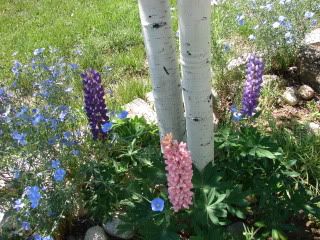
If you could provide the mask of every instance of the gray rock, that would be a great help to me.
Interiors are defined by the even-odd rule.
[[[130,239],[134,236],[134,232],[132,231],[123,232],[119,232],[118,227],[120,225],[123,223],[118,217],[114,217],[111,221],[109,221],[105,224],[103,226],[104,230],[111,236],[123,239]]]
[[[283,93],[282,97],[285,102],[290,105],[293,106],[297,105],[299,101],[298,100],[297,96],[296,96],[294,88],[290,87],[287,87],[285,92]]]
[[[105,233],[104,229],[102,227],[98,226],[95,226],[88,229],[85,235],[84,240],[107,240],[109,239]]]
[[[314,29],[314,30],[307,34],[306,35],[304,40],[304,44],[307,45],[313,44],[320,43],[320,28],[316,28],[318,29]]]
[[[4,214],[5,216],[4,212],[1,212],[0,210],[0,226],[4,218]]]
[[[157,123],[157,119],[155,111],[152,108],[147,102],[139,98],[138,98],[125,105],[124,108],[129,112],[128,117],[132,117],[136,116],[140,117],[144,117],[148,123]]]
[[[304,83],[308,84],[313,87],[315,91],[320,92],[320,28],[314,30],[310,33],[306,35],[306,37],[304,41],[305,45],[300,49],[299,58],[299,65],[298,63],[299,71],[300,81]]]
[[[243,222],[237,222],[232,224],[227,227],[227,231],[236,239],[244,239],[243,235],[244,229],[245,231],[244,224]]]
[[[309,86],[307,85],[303,85],[299,87],[298,92],[299,95],[302,99],[306,100],[310,100],[314,97],[315,93],[313,89]]]
[[[145,97],[146,97],[146,100],[149,105],[155,110],[155,102],[153,94],[153,92],[148,92]]]
[[[245,53],[243,54],[237,58],[233,59],[227,64],[227,68],[228,70],[232,70],[241,66],[247,63],[248,58],[250,57],[250,53]]]
[[[308,125],[309,130],[314,134],[316,135],[320,135],[320,124],[314,122],[310,122]]]

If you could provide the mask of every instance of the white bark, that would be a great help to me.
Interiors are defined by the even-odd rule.
[[[186,112],[187,143],[192,156],[193,161],[195,165],[199,170],[203,170],[208,163],[214,160],[214,131],[212,107],[211,78],[211,40],[210,27],[211,5],[210,0],[178,0],[179,22],[180,45],[181,55],[182,82],[182,86]]]
[[[161,138],[168,133],[172,133],[175,139],[182,140],[185,138],[185,122],[182,98],[181,83],[176,54],[176,50],[171,25],[170,6],[168,0],[139,0],[139,9],[145,44],[149,65],[153,88],[153,93],[155,101],[155,107],[157,115],[157,119],[160,131]]]

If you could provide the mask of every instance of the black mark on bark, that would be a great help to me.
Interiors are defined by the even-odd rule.
[[[199,145],[201,146],[204,147],[202,146],[207,146],[211,144],[211,142],[207,142],[209,143],[201,144]]]
[[[167,75],[171,75],[170,74],[164,65],[163,68]]]
[[[166,25],[168,23],[164,22],[159,22],[161,23],[156,23],[151,26],[156,29],[157,29],[162,27]]]
[[[200,119],[198,118],[192,118],[192,120],[196,122],[200,121]]]
[[[190,57],[192,55],[189,50],[188,52],[187,50],[187,53]]]

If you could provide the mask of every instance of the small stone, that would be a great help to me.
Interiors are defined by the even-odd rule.
[[[115,217],[110,221],[109,221],[105,224],[103,224],[103,227],[107,234],[108,234],[111,236],[123,239],[130,239],[134,236],[134,232],[133,231],[129,231],[120,233],[118,230],[118,226],[124,223],[117,217]]]
[[[237,68],[241,66],[246,64],[248,59],[250,56],[250,54],[249,53],[245,53],[243,54],[237,58],[233,59],[232,60],[228,62],[227,68],[229,71]]]
[[[285,92],[283,93],[282,97],[285,102],[290,105],[293,106],[297,105],[299,101],[298,100],[297,95],[296,97],[295,91],[293,87],[287,87]]]
[[[309,130],[314,134],[319,135],[320,135],[320,124],[314,122],[310,122],[308,125]]]
[[[84,240],[107,240],[109,239],[105,233],[104,229],[102,227],[98,226],[95,226],[88,229],[85,235]]]
[[[147,122],[150,123],[157,123],[157,117],[155,111],[150,107],[148,103],[140,98],[138,98],[125,105],[124,108],[129,112],[128,117],[131,118],[135,116],[142,117],[144,117]]]
[[[236,239],[242,239],[244,230],[245,230],[244,225],[244,223],[242,222],[236,222],[232,224],[227,227],[227,231]]]
[[[309,220],[309,221],[306,222],[306,227],[308,227],[308,228],[312,226],[313,224],[314,226],[314,222]]]
[[[304,44],[308,45],[313,44],[319,43],[320,41],[320,28],[316,28],[318,29],[314,29],[314,30],[307,34],[306,35],[304,40]]]
[[[314,97],[315,93],[313,89],[309,86],[307,85],[303,85],[298,89],[298,93],[301,98],[305,100],[310,100]]]
[[[2,212],[0,212],[0,224],[1,226],[1,221],[2,223],[4,217],[4,213]]]
[[[153,92],[148,92],[145,97],[148,104],[155,110],[155,106],[154,103],[155,105],[154,95],[153,97]]]

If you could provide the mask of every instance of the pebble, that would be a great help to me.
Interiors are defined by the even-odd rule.
[[[134,236],[134,232],[133,231],[121,232],[123,233],[118,232],[118,226],[122,224],[122,222],[118,217],[114,217],[111,221],[108,221],[105,225],[104,223],[103,227],[107,234],[108,234],[111,236],[116,237],[122,239],[130,239]]]
[[[320,135],[320,124],[314,122],[310,122],[308,125],[308,126],[310,130],[313,134]]]
[[[282,96],[283,100],[288,104],[292,106],[293,106],[297,105],[299,101],[298,100],[297,95],[296,97],[295,91],[293,87],[287,87],[285,91]]]
[[[303,85],[299,87],[298,92],[299,96],[304,100],[310,100],[314,97],[315,93],[313,89],[309,86],[307,85]]]
[[[109,239],[105,233],[104,229],[102,227],[98,226],[95,226],[88,229],[85,235],[84,240],[107,240]]]

